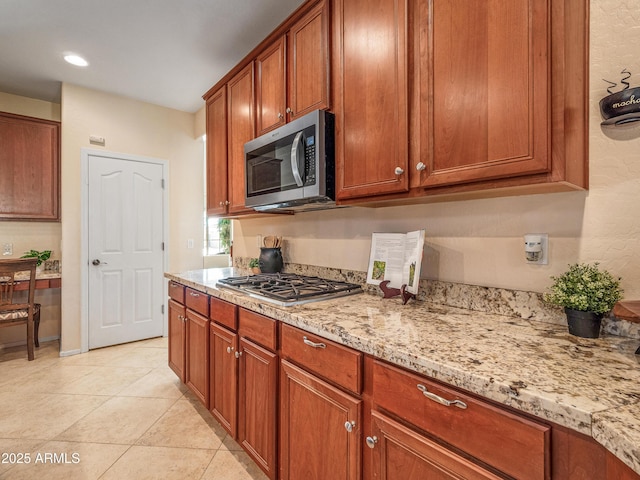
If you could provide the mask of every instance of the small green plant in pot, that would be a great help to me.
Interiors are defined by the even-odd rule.
[[[49,249],[41,252],[33,249],[25,253],[19,258],[37,258],[37,266],[40,266],[42,263],[50,258],[52,252]]]
[[[577,336],[588,338],[598,338],[603,314],[608,313],[622,297],[623,291],[620,285],[620,278],[616,278],[605,270],[599,270],[599,263],[592,264],[577,264],[569,265],[569,269],[561,275],[557,277],[552,276],[553,283],[548,292],[543,295],[544,300],[548,303],[564,307],[570,333]]]
[[[249,266],[254,274],[258,274],[261,273],[260,267],[259,264],[259,259],[257,258],[251,258],[249,264]]]

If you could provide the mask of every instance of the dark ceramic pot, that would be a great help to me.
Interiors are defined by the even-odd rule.
[[[598,338],[600,333],[601,323],[603,315],[598,313],[581,311],[566,308],[564,310],[567,318],[569,333],[576,336],[586,338]]]
[[[273,248],[261,247],[261,252],[259,258],[259,263],[260,269],[262,273],[278,273],[282,271],[283,267],[283,260],[280,248]]]

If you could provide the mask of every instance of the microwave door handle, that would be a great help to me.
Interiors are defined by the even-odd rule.
[[[304,136],[304,132],[300,130],[296,135],[293,142],[291,150],[291,167],[294,178],[297,186],[302,187],[303,185],[303,181],[300,174],[298,163],[298,151],[302,140]]]

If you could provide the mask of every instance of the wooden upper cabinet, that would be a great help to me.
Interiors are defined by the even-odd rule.
[[[227,179],[228,179],[227,162],[227,90],[224,85],[209,98],[206,103],[207,141],[207,215],[223,215],[228,211],[225,203],[228,198]]]
[[[28,220],[59,221],[60,122],[56,122],[6,113],[0,113],[0,220]]]
[[[404,192],[408,190],[408,117],[407,42],[409,14],[406,0],[334,0],[333,19],[333,53],[332,84],[335,96],[336,134],[336,195],[338,200],[373,196],[388,193]]]
[[[244,144],[255,137],[254,116],[254,98],[253,63],[250,63],[237,74],[227,85],[227,109],[228,175],[228,202],[227,209],[228,214],[253,213],[254,211],[245,207],[245,169]]]
[[[329,107],[329,60],[328,3],[321,1],[291,25],[289,30],[266,47],[256,58],[256,136],[261,135],[315,109],[324,109]]]
[[[285,123],[285,101],[286,97],[285,74],[285,37],[280,37],[257,57],[255,61],[256,69],[256,95],[257,135],[259,136]]]
[[[547,172],[551,170],[551,159],[549,130],[550,120],[550,52],[549,48],[550,30],[548,0],[528,0],[516,2],[505,0],[491,2],[479,1],[465,2],[464,15],[460,15],[460,2],[456,0],[437,0],[429,12],[421,12],[419,69],[416,73],[420,95],[416,110],[420,123],[420,155],[412,164],[412,186],[444,185]]]

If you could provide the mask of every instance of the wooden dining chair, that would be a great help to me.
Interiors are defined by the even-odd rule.
[[[37,259],[33,258],[25,259],[8,259],[0,260],[0,327],[20,325],[24,323],[27,327],[27,343],[28,361],[34,360],[35,321],[39,323],[40,305],[34,302],[36,279],[36,271]],[[14,287],[19,280],[29,280],[28,298],[25,304],[22,294],[14,296]],[[16,278],[18,273],[27,272],[30,276]]]

